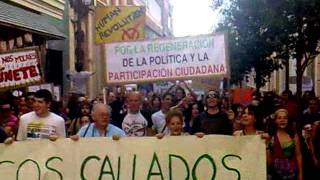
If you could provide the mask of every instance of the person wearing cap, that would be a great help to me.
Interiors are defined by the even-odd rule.
[[[209,91],[206,95],[205,97],[206,111],[205,111],[201,113],[194,119],[194,123],[192,129],[192,133],[195,133],[202,132],[206,134],[215,134],[228,135],[232,135],[233,131],[232,124],[230,120],[228,119],[228,115],[224,112],[221,111],[219,107],[219,96],[218,92],[214,91]]]

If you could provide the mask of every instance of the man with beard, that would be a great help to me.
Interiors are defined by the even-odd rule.
[[[193,127],[192,128],[192,133],[202,132],[206,134],[217,134],[228,135],[232,135],[232,124],[230,120],[228,118],[227,114],[223,112],[219,109],[219,94],[215,91],[209,91],[206,96],[205,98],[205,102],[207,109],[203,112],[198,115],[199,116],[195,118]]]

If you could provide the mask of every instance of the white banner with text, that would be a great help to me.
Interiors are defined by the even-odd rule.
[[[50,180],[87,180],[103,179],[122,180],[142,180],[157,179],[166,180],[170,179],[217,180],[225,179],[230,180],[244,179],[253,180],[266,180],[266,154],[265,145],[262,139],[258,136],[246,136],[240,137],[207,135],[202,138],[191,136],[185,136],[173,137],[167,136],[162,139],[158,139],[155,137],[133,138],[123,138],[118,141],[111,140],[110,138],[91,138],[81,139],[76,142],[69,139],[58,139],[55,143],[48,140],[36,140],[21,142],[15,142],[11,145],[0,145],[0,175],[1,179],[10,180],[20,180],[18,179],[35,180],[43,179]]]
[[[105,44],[106,62],[106,79],[107,83],[134,83],[148,81],[187,79],[195,77],[209,77],[215,75],[222,75],[226,76],[229,72],[226,57],[226,47],[224,34],[220,33],[221,34],[180,38],[160,40],[162,39],[146,41],[127,42],[117,43]]]

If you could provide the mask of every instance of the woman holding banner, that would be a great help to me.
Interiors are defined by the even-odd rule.
[[[292,126],[292,122],[288,121],[288,111],[284,109],[280,109],[275,112],[275,119],[270,125],[269,129],[269,133],[271,137],[269,145],[267,150],[268,160],[268,173],[272,180],[303,180],[302,171],[302,157],[300,148],[300,144],[298,136],[294,131]]]
[[[183,131],[183,116],[181,112],[174,109],[172,110],[170,110],[166,115],[166,126],[168,127],[169,131],[169,135],[172,136],[178,136],[189,135],[188,133],[184,132]],[[164,133],[160,133],[155,136],[159,139],[161,139],[163,138],[165,134]],[[204,135],[204,133],[195,133],[196,136],[200,138],[202,138]]]

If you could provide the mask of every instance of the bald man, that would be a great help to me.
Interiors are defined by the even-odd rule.
[[[77,135],[81,137],[111,137],[115,135],[122,137],[126,136],[125,132],[119,128],[109,123],[111,110],[109,106],[101,103],[98,103],[93,106],[92,112],[92,116],[93,122],[83,127],[78,131]]]
[[[139,92],[135,91],[129,93],[127,97],[128,109],[128,113],[124,118],[123,122],[122,123],[122,128],[128,136],[146,136],[147,134],[148,121],[147,120],[142,114],[140,111],[140,108],[142,104],[142,96]]]

